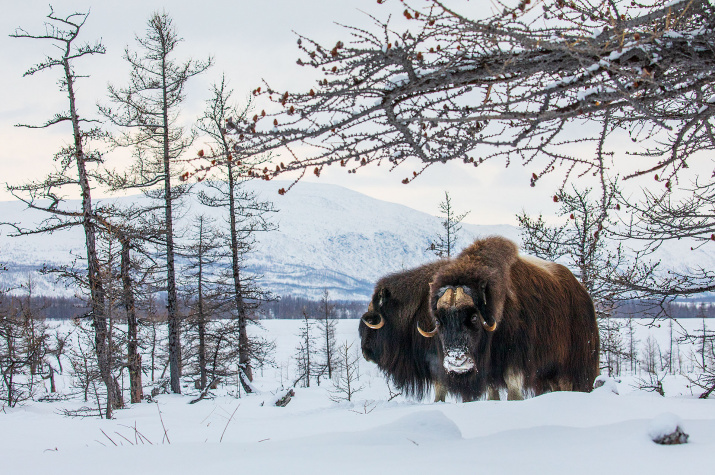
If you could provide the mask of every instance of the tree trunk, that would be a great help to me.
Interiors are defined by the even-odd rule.
[[[122,248],[121,253],[121,275],[123,286],[123,299],[127,317],[127,367],[129,372],[130,384],[130,393],[131,403],[140,403],[143,397],[141,366],[141,356],[138,351],[138,323],[132,283],[130,272],[131,261],[130,258],[130,244],[129,239],[123,236],[120,240]]]
[[[170,162],[171,158],[169,147],[170,142],[168,108],[166,54],[162,58],[162,91],[163,107],[162,111],[163,121],[163,160],[164,182],[164,201],[166,228],[167,285],[167,296],[169,352],[170,382],[171,392],[181,394],[180,378],[181,374],[181,352],[180,329],[180,317],[178,311],[178,304],[175,275],[172,205],[171,172]]]
[[[88,280],[90,288],[92,317],[95,334],[95,346],[101,379],[106,386],[108,399],[105,418],[112,418],[112,409],[122,407],[121,392],[111,374],[111,359],[110,350],[107,342],[108,338],[107,323],[105,313],[105,295],[100,273],[96,249],[95,229],[92,220],[91,188],[85,166],[85,158],[83,147],[78,115],[76,110],[73,86],[73,77],[67,57],[65,57],[64,68],[70,106],[70,115],[72,119],[76,163],[78,171],[78,181],[81,188],[82,196],[83,227],[86,241]]]
[[[198,263],[199,267],[198,274],[198,320],[197,324],[198,328],[199,346],[198,350],[200,378],[200,389],[205,389],[207,384],[206,359],[205,331],[206,329],[206,317],[204,308],[203,289],[203,261],[204,257],[203,242],[203,217],[200,222],[199,235],[199,250]]]
[[[229,204],[231,235],[232,267],[232,274],[234,286],[234,297],[238,317],[239,329],[239,362],[245,375],[249,381],[253,381],[252,371],[250,357],[250,346],[247,331],[247,318],[240,277],[239,255],[237,229],[236,216],[235,191],[235,186],[232,162],[228,161],[228,168],[229,194]],[[246,388],[247,392],[251,393],[250,388]]]

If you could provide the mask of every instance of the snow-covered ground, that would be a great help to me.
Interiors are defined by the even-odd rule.
[[[715,451],[715,399],[702,400],[687,385],[687,378],[672,375],[665,380],[666,397],[636,389],[634,375],[612,382],[590,393],[551,393],[521,401],[480,401],[471,403],[418,401],[398,397],[390,401],[388,387],[374,365],[360,360],[360,384],[364,386],[352,402],[331,402],[329,382],[296,389],[292,401],[284,408],[271,406],[275,390],[294,373],[291,359],[297,345],[300,321],[264,321],[266,335],[277,340],[276,367],[256,371],[256,384],[263,392],[238,399],[227,394],[236,388],[219,388],[218,397],[191,405],[189,395],[160,395],[155,403],[141,403],[115,413],[115,419],[69,418],[58,413],[85,404],[77,401],[29,402],[0,412],[0,474],[203,474],[208,473],[309,474],[534,473],[654,474],[709,473]],[[688,444],[672,446],[655,445],[650,436],[678,423],[690,436]],[[337,342],[354,342],[353,350],[358,350],[357,320],[339,320]],[[638,337],[642,342],[652,333],[663,349],[669,341],[667,326],[654,329],[638,327]],[[683,324],[694,329],[703,322],[692,320]]]

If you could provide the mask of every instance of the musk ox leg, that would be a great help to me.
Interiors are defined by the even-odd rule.
[[[507,370],[505,379],[507,386],[508,393],[507,396],[507,400],[523,400],[524,376],[522,372],[510,370]]]
[[[447,393],[447,388],[440,382],[435,382],[434,385],[435,394],[435,398],[434,402],[445,402]]]
[[[500,397],[499,388],[494,386],[489,386],[488,389],[488,400],[496,400],[496,401],[500,400]]]

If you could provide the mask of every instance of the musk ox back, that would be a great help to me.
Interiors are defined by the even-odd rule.
[[[519,256],[517,245],[499,236],[476,241],[451,262],[437,271],[431,285],[430,304],[442,353],[443,365],[448,375],[447,384],[468,399],[480,397],[487,388],[507,387],[509,399],[521,399],[522,388],[532,389],[536,395],[548,390],[590,391],[598,370],[599,335],[593,304],[587,292],[565,266],[531,257]]]
[[[434,383],[435,387],[435,399],[444,401],[446,393],[442,382],[446,376],[438,355],[437,342],[430,338],[425,338],[418,333],[418,324],[423,326],[428,325],[431,318],[429,310],[429,284],[436,271],[443,265],[445,261],[438,261],[403,272],[391,274],[379,280],[375,288],[368,310],[363,316],[359,325],[362,352],[366,360],[376,363],[397,388],[411,396],[423,397]]]

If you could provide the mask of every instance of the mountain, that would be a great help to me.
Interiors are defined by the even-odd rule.
[[[375,199],[337,185],[301,182],[282,197],[276,190],[288,186],[286,182],[251,181],[244,184],[246,188],[255,191],[262,199],[271,200],[279,211],[271,218],[279,227],[278,231],[259,234],[256,251],[247,258],[247,270],[263,275],[262,286],[279,295],[290,295],[318,298],[324,289],[328,289],[332,299],[367,300],[371,294],[375,281],[385,274],[413,267],[435,258],[433,254],[426,249],[441,230],[440,218],[401,205]],[[8,267],[8,271],[0,274],[0,286],[7,287],[26,282],[28,273],[33,274],[34,292],[40,295],[73,295],[74,291],[55,284],[49,277],[37,274],[43,265],[67,265],[83,255],[83,234],[79,228],[47,235],[8,237],[9,228],[0,228],[0,262]],[[519,233],[516,227],[508,225],[476,225],[464,223],[457,248],[462,249],[477,237],[501,235],[518,241]],[[675,243],[659,251],[666,263],[713,265],[715,259],[704,251],[691,251],[685,243]],[[19,201],[0,202],[0,221],[23,223],[26,227],[42,219],[42,213],[26,209]],[[221,211],[204,207],[194,200],[180,212],[179,227],[187,225],[195,214],[204,213],[221,219]],[[142,195],[111,199],[121,205],[146,200]],[[469,209],[469,204],[456,204],[459,209]]]
[[[302,182],[282,197],[276,190],[289,185],[285,182],[252,181],[244,184],[246,188],[255,191],[262,199],[271,200],[278,210],[270,219],[279,226],[278,231],[259,234],[256,252],[248,256],[246,263],[249,271],[263,275],[263,286],[279,295],[293,295],[317,298],[327,288],[334,299],[369,299],[375,281],[385,274],[418,265],[435,257],[426,249],[441,229],[439,218],[400,205],[375,199],[340,186]],[[66,265],[83,256],[83,232],[78,228],[47,235],[9,237],[10,229],[5,227],[0,230],[0,262],[8,266],[8,271],[0,274],[0,286],[15,286],[26,281],[29,273],[33,274],[34,292],[41,295],[72,295],[74,291],[55,285],[49,277],[37,274],[43,265]],[[22,203],[15,201],[0,202],[0,220],[30,226],[45,217],[42,213],[26,209]],[[501,234],[513,238],[518,238],[518,231],[513,226],[478,226],[464,223],[459,246],[463,247],[478,236]],[[205,213],[220,219],[222,211],[204,207],[194,200],[180,213],[179,226],[186,226],[194,214]],[[111,199],[120,205],[147,200],[142,195]],[[79,206],[79,201],[70,201],[69,206]]]

